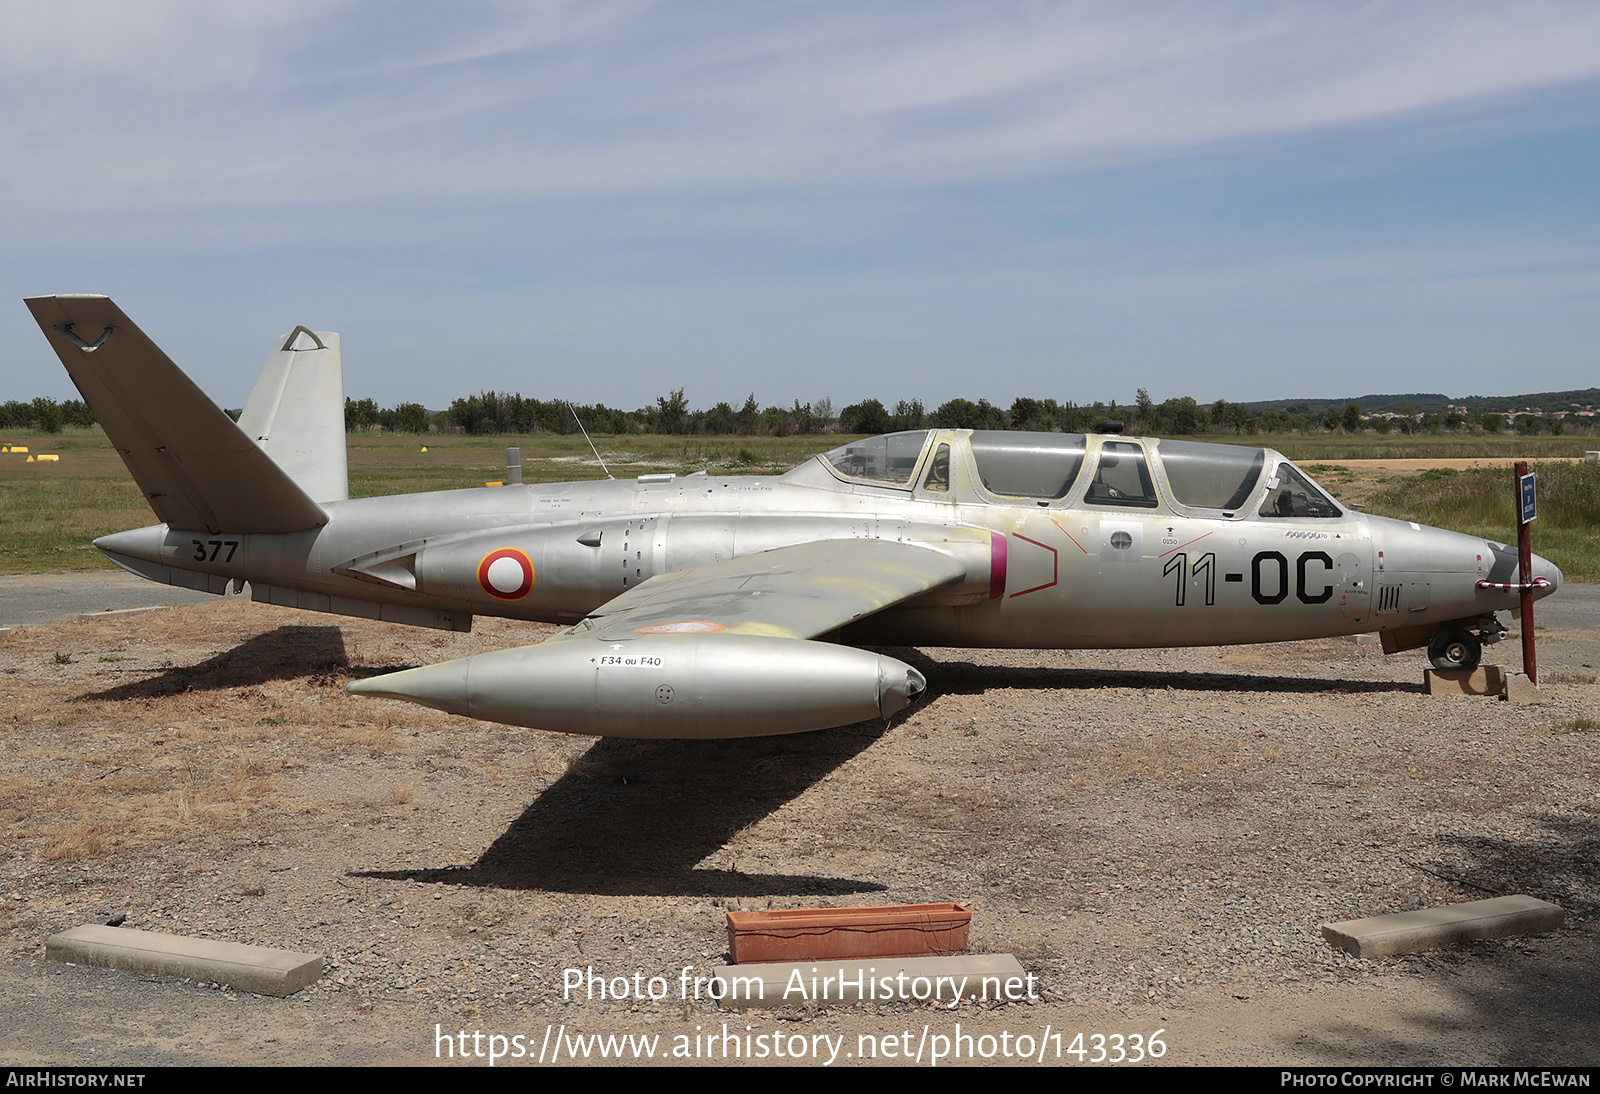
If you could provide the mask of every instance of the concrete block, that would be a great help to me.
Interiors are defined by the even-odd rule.
[[[1344,636],[1344,640],[1350,643],[1363,646],[1372,646],[1376,647],[1381,646],[1381,637],[1375,633],[1370,634],[1364,634],[1348,635]]]
[[[1323,925],[1322,932],[1327,943],[1360,958],[1374,958],[1440,948],[1460,942],[1551,931],[1561,927],[1565,913],[1561,907],[1523,894]]]
[[[1425,689],[1430,696],[1455,695],[1498,696],[1504,693],[1506,674],[1499,666],[1488,665],[1470,669],[1427,669],[1424,675]]]
[[[250,993],[280,997],[290,995],[314,983],[323,974],[322,956],[262,947],[92,924],[80,926],[53,936],[46,941],[46,961],[158,974],[223,984]]]
[[[170,610],[170,606],[148,606],[141,607],[118,609],[108,609],[96,612],[79,613],[74,617],[78,621],[90,621],[98,619],[115,618]]]
[[[1543,697],[1537,685],[1528,679],[1524,673],[1512,673],[1507,676],[1504,691],[1505,698],[1509,701],[1520,703],[1543,703]]]
[[[1039,995],[1039,977],[1028,975],[1012,954],[968,955],[942,957],[890,958],[715,966],[712,979],[721,981],[719,1006],[729,1009],[771,1008],[822,1003],[844,1003],[860,1001],[926,1001],[934,998],[948,1004],[960,997],[1019,1002]]]
[[[1585,463],[1594,464],[1600,463],[1600,451],[1591,451],[1584,452]]]

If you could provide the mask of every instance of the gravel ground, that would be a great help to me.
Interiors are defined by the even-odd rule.
[[[1106,652],[895,651],[927,672],[933,691],[908,717],[807,735],[731,742],[597,741],[490,725],[342,692],[350,676],[530,641],[530,627],[486,620],[473,635],[437,634],[232,601],[0,634],[0,1023],[15,1032],[0,1053],[6,1064],[433,1062],[437,1029],[544,1037],[547,1023],[573,1031],[693,1037],[698,1029],[846,1037],[837,1067],[866,1035],[972,1032],[1162,1035],[1166,1063],[1596,1063],[1600,1006],[1592,987],[1600,877],[1600,701],[1591,634],[1540,620],[1546,702],[1535,706],[1421,694],[1422,658],[1336,641],[1225,649]],[[1014,953],[1040,979],[1041,998],[1015,1005],[791,1007],[734,1015],[678,997],[680,969],[724,960],[726,909],[950,900],[972,905],[974,951]],[[268,1000],[212,986],[43,964],[45,936],[120,913],[135,927],[319,952],[331,958],[324,980],[290,1000]],[[1554,934],[1366,963],[1328,949],[1321,923],[1505,893],[1528,893],[1568,908],[1568,927]],[[592,966],[606,976],[666,976],[673,992],[662,1002],[564,1000],[562,969]],[[1515,642],[1491,650],[1514,666]]]

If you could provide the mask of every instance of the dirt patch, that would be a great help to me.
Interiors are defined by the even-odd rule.
[[[1459,471],[1480,468],[1502,467],[1507,469],[1507,495],[1511,496],[1513,485],[1509,471],[1519,458],[1503,457],[1483,457],[1467,459],[1437,458],[1397,459],[1312,460],[1300,462],[1320,483],[1334,493],[1339,500],[1358,507],[1365,507],[1381,489],[1430,470],[1447,469]],[[1582,463],[1583,458],[1558,458],[1541,462]]]

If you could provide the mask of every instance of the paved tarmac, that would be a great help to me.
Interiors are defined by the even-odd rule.
[[[122,571],[88,571],[59,574],[0,576],[0,627],[53,624],[85,613],[134,608],[165,607],[201,603],[214,599],[212,595],[178,587],[161,585]]]
[[[1537,602],[1534,609],[1537,662],[1541,680],[1553,672],[1572,674],[1594,673],[1600,665],[1600,585],[1568,583],[1544,600]],[[1509,638],[1486,650],[1485,660],[1503,665],[1521,667],[1520,642]]]

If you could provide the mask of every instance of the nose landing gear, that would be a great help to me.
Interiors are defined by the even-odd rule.
[[[1482,643],[1478,637],[1464,627],[1446,627],[1435,633],[1429,641],[1428,650],[1431,663],[1438,669],[1472,669],[1479,665],[1482,654]]]

